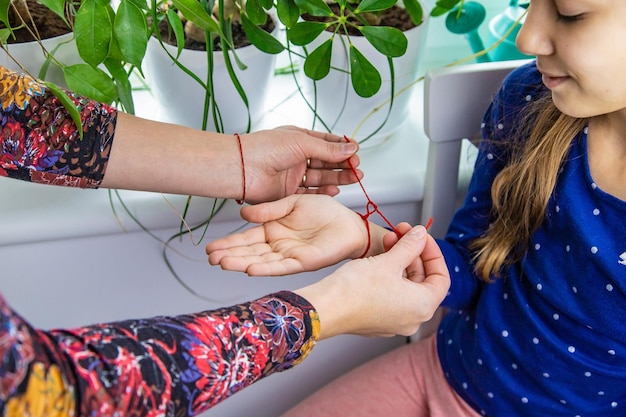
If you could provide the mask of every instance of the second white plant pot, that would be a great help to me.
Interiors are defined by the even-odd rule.
[[[350,66],[346,39],[342,43],[341,35],[336,35],[333,41],[330,73],[324,78],[316,82],[316,93],[313,88],[313,81],[303,75],[302,80],[305,95],[311,104],[317,102],[316,113],[334,134],[346,135],[359,141],[366,139],[361,145],[362,149],[374,146],[387,140],[402,124],[407,118],[413,84],[418,80],[418,66],[427,31],[428,18],[420,25],[404,33],[408,39],[407,52],[402,56],[393,60],[395,76],[394,97],[391,114],[385,123],[389,110],[391,94],[391,78],[387,57],[375,50],[362,36],[351,36],[350,41],[381,73],[382,83],[380,91],[370,98],[360,97],[354,92],[349,75]],[[328,39],[330,35],[324,31],[316,40],[319,44]],[[318,123],[316,129],[322,126]],[[312,45],[310,51],[316,46]]]

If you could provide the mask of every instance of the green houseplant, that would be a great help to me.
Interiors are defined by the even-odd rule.
[[[40,3],[54,13],[74,35],[81,62],[69,65],[55,58],[54,51],[43,50],[49,65],[61,66],[69,88],[92,98],[121,105],[126,111],[135,112],[132,98],[131,77],[134,72],[142,73],[142,64],[151,34],[157,34],[158,28],[151,22],[169,21],[180,53],[184,44],[183,20],[193,23],[217,41],[207,44],[209,48],[218,43],[231,50],[235,48],[232,35],[233,22],[239,20],[250,43],[265,53],[276,54],[292,46],[307,48],[320,34],[330,28],[333,35],[350,35],[354,29],[383,56],[390,60],[404,55],[408,43],[403,33],[389,25],[378,26],[376,21],[383,13],[397,6],[395,0],[374,0],[325,2],[321,0],[228,0],[220,1],[178,0],[168,3],[153,1],[148,4],[141,0],[82,0],[41,0]],[[351,57],[350,76],[353,88],[359,96],[370,97],[379,90],[381,83],[379,72],[348,39],[347,43]],[[34,4],[34,0],[0,0],[0,20],[6,28],[0,30],[0,39],[5,46],[15,32],[31,20],[28,6]],[[324,42],[321,47],[308,51],[303,71],[313,80],[323,79],[330,71],[332,44]],[[286,45],[260,28],[267,19],[268,13],[276,15],[288,33]],[[414,25],[420,25],[424,19],[424,10],[419,0],[406,0],[402,3]],[[438,0],[431,11],[431,16],[439,16],[464,3],[464,0]],[[44,28],[34,28],[32,35],[37,42]],[[323,18],[325,22],[304,20],[305,15]],[[236,67],[246,68],[234,53],[233,58]],[[11,21],[10,16],[17,14],[21,17],[19,21]],[[176,61],[178,55],[170,57]]]
[[[49,67],[54,66],[62,69],[65,85],[76,92],[99,101],[117,104],[126,111],[134,113],[131,82],[133,74],[143,75],[142,64],[151,35],[159,30],[148,21],[159,22],[164,19],[173,22],[174,36],[184,42],[184,35],[180,22],[176,23],[176,19],[185,19],[194,23],[204,31],[222,40],[221,45],[233,48],[230,26],[232,21],[226,9],[220,6],[225,2],[215,3],[220,12],[212,15],[213,3],[209,4],[196,1],[176,1],[172,4],[180,10],[180,15],[171,14],[172,9],[155,2],[148,4],[139,0],[118,0],[111,4],[108,0],[43,0],[39,2],[32,0],[0,0],[0,20],[4,25],[0,38],[5,46],[13,40],[17,31],[27,29],[33,41],[42,46],[42,35],[51,21],[50,17],[37,21],[33,20],[31,10],[40,3],[60,21],[66,32],[71,32],[80,58],[78,62],[69,64],[56,57],[55,50],[41,49],[46,62],[43,71],[33,75],[37,76],[44,75]],[[257,27],[264,18],[257,10],[247,7],[243,17],[247,35],[261,39],[256,41],[264,52],[277,53],[276,46],[281,43],[268,41]],[[236,9],[230,5],[230,10]]]
[[[375,135],[383,139],[390,134],[389,126],[398,126],[407,108],[408,94],[399,97],[398,92],[412,83],[417,77],[417,64],[423,45],[425,29],[424,10],[418,1],[405,2],[402,8],[395,1],[365,0],[354,4],[344,1],[328,4],[307,2],[304,17],[287,31],[287,39],[303,51],[303,72],[305,76],[301,78],[305,93],[305,98],[315,117],[314,127],[321,126],[335,133],[348,135],[360,141],[364,147],[377,141],[371,140]]]
[[[480,25],[476,11],[485,9],[479,2],[460,0],[437,0],[429,11],[427,1],[407,0],[397,2],[393,0],[293,0],[300,15],[287,13],[294,9],[283,6],[289,2],[277,3],[278,15],[290,17],[281,19],[287,28],[288,47],[293,46],[301,48],[294,53],[303,59],[304,85],[304,97],[314,117],[313,127],[319,126],[339,134],[348,134],[361,142],[364,146],[386,140],[405,119],[410,100],[411,87],[420,79],[417,72],[419,58],[426,36],[421,34],[430,17],[445,16],[446,28],[454,33],[462,26]],[[475,51],[475,60],[485,55],[487,51]]]
[[[349,3],[345,0],[329,4],[321,0],[254,0],[227,2],[199,2],[195,0],[177,0],[165,3],[152,2],[151,11],[153,21],[167,19],[169,36],[176,39],[177,53],[168,52],[169,58],[185,72],[181,57],[184,25],[193,24],[200,28],[200,36],[205,38],[206,50],[213,50],[217,40],[226,46],[222,51],[225,64],[238,95],[244,103],[248,102],[246,89],[238,82],[235,70],[245,68],[248,64],[238,59],[232,36],[233,25],[238,22],[252,45],[264,53],[277,54],[286,49],[295,54],[294,46],[304,50],[304,71],[310,79],[318,81],[329,76],[331,66],[332,42],[334,36],[349,35],[355,31],[382,56],[393,74],[393,60],[404,55],[407,50],[408,41],[401,29],[384,24],[380,25],[377,20],[388,11],[401,10],[408,18],[410,27],[420,26],[424,20],[424,11],[420,2],[416,0],[406,0],[402,8],[397,7],[396,0],[364,0],[358,3]],[[377,93],[382,82],[379,70],[348,38],[351,67],[349,71],[353,89],[359,96],[367,98]],[[214,124],[220,112],[214,109],[219,108],[215,100],[215,84],[212,79],[216,61],[207,55],[207,64],[211,69],[206,72],[202,81],[191,73],[187,74],[196,80],[201,89],[209,92],[203,114],[210,114]],[[273,14],[286,29],[287,37],[284,45],[275,37],[259,28]],[[333,30],[331,38],[308,54],[306,47],[312,44],[329,28]],[[432,11],[440,13],[451,9],[462,0],[440,2]],[[304,18],[314,16],[324,21],[312,21]],[[322,107],[312,106],[314,114]],[[393,103],[394,93],[388,96]],[[248,113],[248,129],[250,126],[250,114]],[[202,128],[208,128],[206,120]],[[224,126],[216,126],[220,131]]]
[[[441,16],[461,4],[464,0],[439,0],[428,14],[426,2],[415,0],[294,0],[295,7],[290,7],[290,2],[280,2],[276,4],[278,15],[287,29],[287,37],[289,52],[301,58],[304,77],[300,78],[304,98],[313,115],[313,128],[320,126],[335,133],[350,135],[365,145],[386,140],[405,118],[410,99],[411,86],[417,81],[419,57],[424,46],[427,20],[429,16]]]
[[[117,104],[130,113],[134,112],[131,83],[131,76],[134,70],[140,67],[145,51],[144,45],[147,40],[147,25],[141,1],[122,0],[115,12],[108,1],[98,0],[73,1],[57,0],[1,0],[0,5],[0,20],[4,26],[0,35],[3,47],[10,56],[8,45],[16,39],[16,31],[26,31],[30,36],[29,40],[40,45],[44,63],[40,72],[32,75],[46,79],[47,70],[51,67],[59,68],[63,75],[63,84],[76,92],[100,101]],[[55,26],[60,27],[69,34],[71,39],[62,41],[74,45],[80,58],[68,62],[64,56],[59,55],[57,49],[48,49],[43,44],[49,29]],[[43,5],[49,12],[44,19],[32,18]]]
[[[169,58],[176,64],[184,45],[183,21],[195,24],[208,40],[207,49],[212,51],[215,45],[226,46],[225,50],[234,51],[233,22],[239,20],[247,38],[257,48],[265,53],[276,54],[293,45],[305,48],[327,28],[335,26],[333,34],[349,34],[347,27],[355,28],[384,56],[390,60],[404,54],[407,44],[406,37],[396,28],[371,24],[372,18],[395,6],[395,0],[365,0],[359,3],[349,3],[345,0],[337,2],[338,8],[332,8],[321,0],[250,0],[246,2],[235,0],[214,1],[182,0],[146,3],[140,0],[117,0],[113,5],[107,0],[42,0],[41,4],[59,16],[73,34],[81,62],[67,64],[55,58],[54,51],[43,50],[47,65],[61,67],[68,88],[99,101],[117,104],[130,113],[134,113],[131,79],[134,73],[143,74],[142,64],[152,34],[158,34],[158,23],[165,20],[169,22],[178,52]],[[354,58],[350,74],[354,89],[359,96],[370,97],[381,87],[379,72],[358,49],[350,45],[350,53]],[[320,80],[329,73],[331,48],[327,42],[312,52],[305,62],[304,71],[312,80]],[[29,13],[23,13],[22,22],[12,23],[9,19],[10,11],[27,10],[30,0],[0,0],[0,20],[8,28],[0,34],[4,45],[12,32],[30,20]],[[275,14],[288,31],[286,46],[262,29],[268,15]],[[230,77],[244,103],[246,92],[239,86],[233,67],[242,69],[247,66],[234,54],[224,54]],[[404,6],[417,26],[423,21],[423,8],[417,0],[405,0]],[[432,13],[448,11],[463,0],[439,0]],[[326,23],[303,21],[304,15],[325,17]],[[199,85],[212,97],[210,84],[198,79]],[[36,39],[41,31],[35,28],[33,35]],[[207,63],[211,66],[211,58],[207,55]]]
[[[232,0],[202,3],[192,0],[176,0],[170,2],[152,3],[150,19],[155,23],[152,37],[148,44],[148,53],[146,59],[146,75],[158,100],[168,111],[163,116],[166,120],[194,127],[222,132],[249,131],[253,121],[257,121],[263,110],[263,99],[275,65],[275,55],[283,50],[283,45],[276,37],[278,25],[269,13],[252,1]]]

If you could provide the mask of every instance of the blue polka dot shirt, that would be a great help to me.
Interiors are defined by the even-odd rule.
[[[594,182],[589,173],[586,129],[574,137],[541,226],[531,237],[530,247],[522,262],[509,269],[503,277],[489,284],[483,282],[473,273],[467,245],[487,229],[491,204],[490,190],[493,179],[506,162],[506,155],[487,141],[481,143],[474,172],[464,204],[455,216],[444,241],[440,241],[452,278],[452,285],[444,304],[449,310],[438,329],[438,352],[444,372],[451,385],[478,413],[488,416],[524,417],[571,416],[626,416],[626,202],[602,191]],[[497,141],[506,140],[517,126],[522,107],[546,91],[535,65],[531,63],[512,72],[504,82],[485,115],[482,136]]]

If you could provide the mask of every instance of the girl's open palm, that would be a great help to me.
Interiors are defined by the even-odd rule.
[[[307,271],[312,271],[335,264],[345,259],[359,257],[367,244],[367,231],[363,220],[358,214],[342,205],[331,197],[324,195],[293,195],[277,201],[244,207],[241,211],[242,218],[253,223],[263,223],[243,232],[228,236],[208,244],[206,248],[210,264],[215,265],[219,264],[223,269],[245,272],[249,275],[264,276],[284,275]]]

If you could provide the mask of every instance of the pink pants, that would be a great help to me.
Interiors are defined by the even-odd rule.
[[[283,417],[300,417],[313,416],[318,417],[347,416],[370,417],[480,417],[480,415],[466,404],[447,383],[438,359],[436,349],[436,339],[434,335],[427,338],[399,348],[381,356],[349,372],[326,386],[286,413]]]

